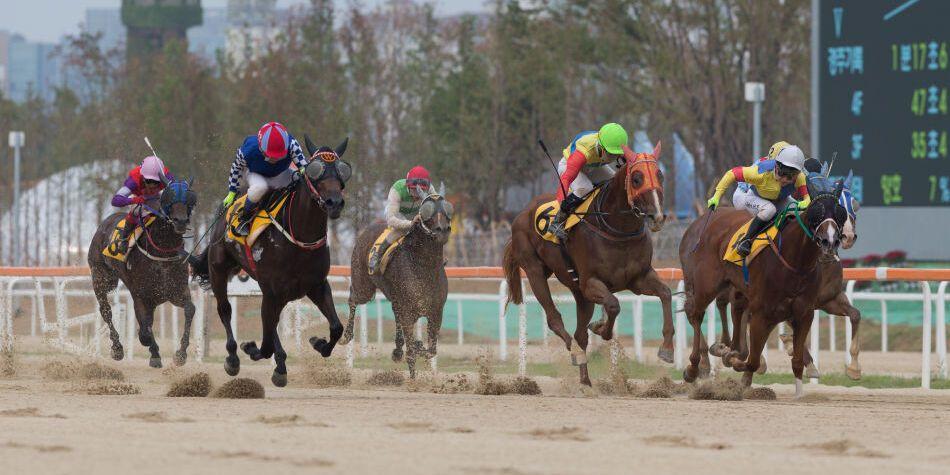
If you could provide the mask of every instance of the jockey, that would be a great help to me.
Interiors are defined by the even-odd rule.
[[[770,148],[770,159],[759,161],[750,167],[736,167],[726,172],[717,186],[714,196],[708,200],[707,204],[712,211],[718,206],[719,200],[729,186],[736,182],[740,184],[733,196],[733,204],[738,209],[743,209],[753,214],[754,218],[746,234],[736,245],[736,253],[745,258],[751,251],[752,239],[766,228],[780,207],[784,207],[794,194],[801,197],[799,208],[807,207],[810,201],[806,183],[804,154],[799,147],[779,142]],[[742,183],[749,185],[743,188]]]
[[[307,165],[307,159],[297,141],[282,124],[275,122],[268,122],[261,127],[256,135],[247,136],[238,151],[230,169],[228,193],[222,203],[225,209],[232,204],[237,194],[240,179],[245,170],[248,187],[246,200],[235,233],[245,237],[249,232],[251,220],[256,213],[258,204],[268,191],[285,187],[291,184],[294,172],[289,168],[292,160],[300,171]]]
[[[143,160],[142,165],[133,168],[129,173],[122,186],[117,191],[111,201],[112,206],[121,208],[131,205],[140,206],[149,201],[157,200],[165,187],[174,177],[157,156],[148,156]],[[119,239],[117,253],[124,254],[128,249],[128,239],[134,229],[139,223],[138,217],[134,206],[125,217],[125,226],[119,229]]]
[[[560,209],[549,227],[550,231],[563,241],[567,238],[563,223],[583,201],[585,196],[593,191],[594,187],[612,178],[618,169],[622,166],[623,148],[628,142],[628,136],[623,127],[615,123],[607,123],[598,132],[590,131],[579,133],[563,152],[563,157],[558,166],[561,184],[558,193],[558,199],[561,203]],[[563,190],[571,190],[565,198]]]
[[[421,166],[414,166],[408,173],[405,179],[397,180],[392,186],[389,191],[385,209],[385,220],[390,232],[382,245],[374,248],[369,260],[369,274],[375,274],[382,257],[387,249],[396,241],[409,232],[413,225],[420,220],[418,213],[420,207],[424,199],[435,192],[431,182],[428,170]]]

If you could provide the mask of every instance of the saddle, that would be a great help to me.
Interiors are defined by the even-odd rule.
[[[236,234],[235,230],[240,223],[240,218],[246,199],[246,195],[243,195],[239,198],[230,206],[226,212],[227,230],[227,239],[247,247],[251,247],[257,239],[272,222],[271,217],[276,217],[279,212],[286,203],[289,197],[289,193],[275,193],[261,206],[253,219],[248,236],[241,236]]]
[[[402,243],[408,234],[401,237],[391,244],[384,252],[380,259],[380,262],[377,271],[374,275],[384,275],[387,267],[392,257],[394,252]],[[375,241],[366,257],[368,263],[371,256],[383,246],[388,236],[393,232],[392,228],[387,227],[379,236]]]
[[[535,211],[534,229],[543,239],[559,245],[560,241],[549,229],[551,224],[560,209],[560,202],[556,200],[552,200],[538,206]],[[567,219],[564,224],[564,229],[568,230],[580,222],[591,205],[594,199],[600,192],[602,188],[598,187],[584,198],[584,200]]]
[[[746,267],[762,250],[769,246],[770,241],[776,241],[778,234],[790,220],[794,220],[796,209],[794,204],[788,206],[774,217],[770,224],[752,240],[752,245],[750,254],[744,259],[736,253],[735,246],[748,230],[751,224],[752,218],[736,231],[731,238],[724,254],[723,259],[741,267],[745,264]]]
[[[113,230],[110,236],[109,244],[102,250],[102,254],[107,257],[117,260],[121,262],[126,262],[128,256],[131,252],[136,244],[138,239],[144,231],[144,228],[152,224],[156,218],[155,216],[147,216],[144,221],[144,225],[141,224],[135,228],[128,238],[127,252],[123,253],[118,252],[118,245],[120,241],[119,236],[120,229],[124,228],[126,222],[125,218],[121,219]]]

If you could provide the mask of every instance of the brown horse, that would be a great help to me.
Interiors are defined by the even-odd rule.
[[[162,368],[160,352],[152,331],[155,308],[167,301],[184,310],[185,322],[179,350],[175,354],[175,363],[182,366],[186,361],[192,321],[195,311],[188,285],[188,268],[179,254],[183,247],[183,235],[187,229],[192,211],[197,202],[196,195],[187,181],[172,181],[163,191],[158,203],[150,202],[157,220],[145,228],[136,246],[130,249],[125,263],[101,254],[109,243],[117,223],[124,217],[124,213],[116,213],[106,218],[100,225],[93,237],[88,250],[87,261],[90,268],[93,285],[101,316],[108,326],[112,343],[112,358],[119,361],[124,357],[124,351],[112,319],[112,311],[108,296],[121,279],[132,296],[135,316],[139,326],[139,340],[142,345],[148,347],[150,352],[150,367]],[[132,212],[143,212],[141,206]]]
[[[344,330],[333,304],[331,288],[327,278],[330,267],[330,254],[326,244],[328,219],[338,219],[345,204],[343,189],[352,172],[350,165],[339,158],[345,152],[347,141],[343,141],[335,150],[324,147],[317,149],[307,136],[306,143],[311,159],[299,178],[284,191],[291,193],[286,203],[275,218],[277,222],[270,225],[254,243],[250,252],[246,252],[242,244],[225,239],[228,223],[220,218],[211,233],[211,244],[198,256],[192,260],[192,270],[204,288],[210,287],[217,301],[217,309],[227,335],[225,369],[231,377],[239,373],[240,361],[236,353],[237,347],[231,328],[231,309],[227,294],[228,281],[242,269],[258,282],[263,295],[261,307],[262,339],[260,349],[253,340],[242,343],[241,348],[254,361],[274,356],[276,365],[272,377],[273,384],[282,388],[287,382],[286,353],[281,344],[277,330],[281,312],[287,303],[306,296],[314,302],[329,322],[330,341],[312,336],[310,343],[323,357],[329,357]],[[249,254],[254,261],[248,261]]]
[[[411,378],[415,378],[415,359],[419,352],[433,359],[437,353],[437,345],[448,288],[443,249],[451,231],[452,204],[439,195],[431,195],[424,200],[417,213],[418,218],[398,248],[394,250],[391,259],[382,275],[369,275],[367,257],[375,240],[387,226],[382,222],[374,223],[360,233],[353,250],[351,262],[351,280],[349,302],[349,317],[341,344],[347,344],[352,337],[357,306],[374,299],[376,289],[380,289],[392,305],[397,325],[395,333],[395,348],[392,353],[393,361],[401,361],[403,354],[403,344],[407,347],[406,358]],[[423,316],[427,318],[428,349],[422,347],[421,342],[415,341],[412,330],[418,319]]]
[[[840,232],[846,212],[837,203],[841,188],[840,184],[833,190],[821,190],[813,194],[812,204],[783,227],[775,241],[748,265],[748,283],[744,277],[742,268],[722,259],[732,235],[750,218],[746,211],[724,209],[691,224],[681,241],[680,250],[685,286],[685,312],[694,332],[693,350],[690,356],[690,363],[684,371],[684,381],[694,381],[698,375],[701,357],[707,350],[701,327],[706,307],[723,291],[730,287],[739,288],[747,298],[749,316],[750,350],[748,360],[739,360],[737,351],[730,352],[726,357],[737,372],[744,372],[743,383],[751,386],[752,375],[758,368],[767,337],[778,322],[789,321],[793,330],[793,346],[792,367],[796,382],[796,397],[802,394],[802,377],[804,366],[804,340],[812,322],[812,311],[816,307],[820,278],[819,255],[833,256],[840,243]]]
[[[662,176],[657,163],[661,150],[659,142],[652,154],[636,153],[625,146],[623,168],[611,179],[601,186],[601,191],[582,221],[569,230],[569,239],[562,246],[543,239],[535,231],[534,215],[537,207],[554,199],[554,195],[541,195],[513,220],[511,241],[506,246],[503,265],[508,286],[508,302],[523,303],[523,296],[520,270],[524,270],[532,290],[545,312],[549,328],[562,339],[579,369],[581,383],[590,385],[586,356],[589,329],[606,340],[612,339],[615,319],[620,310],[619,300],[612,294],[624,290],[660,297],[664,318],[663,330],[664,340],[658,356],[666,362],[672,362],[673,346],[673,327],[671,305],[671,291],[652,268],[652,244],[645,220],[652,220],[651,231],[656,232],[662,228],[664,217],[661,204],[663,199]],[[553,301],[547,280],[553,273],[574,295],[577,311],[577,324],[573,339],[565,330],[562,318]],[[607,318],[590,324],[595,304],[603,305]],[[572,261],[577,279],[569,271]]]
[[[861,369],[859,361],[860,345],[858,337],[861,317],[860,311],[851,304],[845,292],[845,284],[843,280],[843,268],[839,259],[819,259],[821,281],[819,282],[818,308],[830,315],[840,315],[848,317],[852,326],[850,351],[851,361],[845,368],[846,375],[853,380],[859,380],[861,376]],[[747,303],[738,289],[731,289],[721,293],[715,301],[722,321],[723,334],[719,343],[710,348],[710,354],[721,357],[728,353],[731,347],[738,350],[742,359],[747,358],[748,348],[746,336],[747,316],[734,310],[747,307]],[[856,226],[856,214],[861,204],[854,198],[849,189],[850,173],[838,202],[847,210],[847,217],[841,233],[841,249],[850,249],[857,239]],[[819,373],[807,346],[804,350],[804,360],[808,377],[819,378]],[[729,337],[726,307],[729,301],[733,302],[732,320],[734,337]],[[791,357],[793,350],[790,338],[785,335],[779,335],[788,346],[787,350]],[[764,359],[758,372],[763,373],[765,364]],[[724,359],[725,366],[730,363]]]

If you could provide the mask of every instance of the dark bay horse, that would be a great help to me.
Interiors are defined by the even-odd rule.
[[[124,351],[112,319],[112,310],[107,294],[115,289],[120,278],[133,298],[135,316],[139,326],[139,342],[150,350],[150,367],[162,368],[161,356],[152,331],[155,308],[167,301],[184,310],[185,321],[179,349],[175,354],[175,363],[182,366],[186,361],[192,322],[195,311],[188,285],[188,269],[180,254],[183,248],[183,236],[189,224],[192,211],[197,202],[196,195],[187,181],[171,181],[163,191],[157,203],[151,202],[156,220],[144,229],[136,245],[128,251],[126,263],[101,254],[110,243],[113,232],[125,213],[113,213],[102,222],[95,233],[88,249],[87,260],[100,313],[108,326],[112,343],[112,359],[119,360],[123,359]],[[135,212],[143,212],[140,207]]]
[[[357,306],[374,299],[376,289],[380,290],[392,304],[397,325],[395,333],[395,348],[392,353],[393,361],[402,360],[404,342],[407,349],[406,358],[411,378],[415,378],[415,358],[421,351],[431,359],[437,355],[437,346],[448,289],[443,250],[451,231],[452,204],[439,195],[431,195],[423,201],[417,214],[418,218],[399,247],[395,249],[383,275],[369,275],[367,257],[375,240],[386,227],[385,223],[377,222],[359,233],[351,258],[351,280],[349,302],[349,317],[343,337],[343,345],[352,339]],[[413,327],[421,316],[427,317],[428,349],[423,348],[421,343],[414,340]]]
[[[534,295],[544,310],[549,328],[562,339],[579,369],[581,383],[590,385],[586,356],[589,329],[606,340],[612,339],[615,319],[620,310],[619,300],[613,294],[623,290],[660,297],[664,316],[663,330],[664,342],[659,351],[659,358],[671,363],[673,351],[673,325],[671,307],[671,291],[652,268],[652,243],[645,224],[648,219],[652,221],[651,231],[659,232],[664,220],[662,208],[662,176],[657,163],[661,150],[659,142],[652,154],[636,153],[625,146],[625,165],[604,185],[582,221],[569,230],[569,238],[563,246],[544,240],[535,231],[534,215],[537,207],[553,199],[554,195],[543,195],[536,198],[513,220],[511,241],[506,246],[503,265],[508,286],[508,302],[524,303],[520,271],[524,270]],[[573,339],[565,330],[561,315],[554,304],[547,281],[552,274],[573,293],[577,310],[577,324]],[[590,323],[595,304],[603,305],[607,318]],[[574,280],[569,272],[565,254],[573,261],[578,280]]]
[[[792,369],[796,380],[796,396],[802,396],[802,377],[804,366],[804,341],[812,322],[812,311],[816,307],[820,277],[819,256],[833,257],[840,243],[840,230],[845,220],[844,211],[837,203],[841,190],[840,185],[833,190],[815,193],[811,205],[783,227],[775,241],[748,265],[748,283],[744,277],[741,267],[722,259],[732,235],[749,219],[749,214],[741,210],[720,210],[708,218],[708,223],[703,226],[704,217],[689,226],[679,246],[685,285],[685,312],[694,332],[693,347],[689,364],[684,372],[684,381],[694,381],[698,375],[701,357],[707,350],[701,327],[706,307],[723,291],[730,287],[739,288],[746,297],[749,316],[750,350],[748,360],[739,360],[737,351],[726,356],[734,370],[744,373],[743,384],[750,386],[753,373],[758,369],[767,337],[778,322],[789,321],[793,331]]]
[[[312,337],[309,342],[323,357],[329,357],[343,332],[343,327],[336,312],[327,278],[330,268],[330,253],[326,245],[328,219],[338,219],[345,205],[343,190],[352,173],[352,166],[340,159],[346,149],[347,139],[334,150],[327,147],[317,148],[307,136],[306,145],[311,158],[305,169],[286,190],[274,191],[291,193],[288,200],[269,227],[255,241],[250,254],[255,261],[250,264],[243,245],[225,238],[228,222],[220,218],[211,234],[211,244],[192,261],[192,270],[204,288],[210,287],[217,302],[217,310],[227,334],[225,369],[230,376],[237,375],[240,369],[237,347],[231,328],[231,309],[227,293],[228,280],[242,270],[257,281],[263,295],[261,306],[262,336],[260,349],[254,341],[242,342],[241,349],[255,361],[274,356],[276,364],[272,377],[273,384],[280,387],[287,385],[286,354],[280,342],[277,327],[282,309],[290,302],[306,296],[316,304],[329,323],[330,339]]]
[[[861,317],[860,311],[851,304],[845,292],[845,284],[843,280],[843,268],[838,258],[819,258],[820,278],[817,309],[825,311],[828,315],[839,315],[848,317],[851,323],[850,348],[851,362],[845,368],[846,375],[853,380],[859,380],[861,376],[861,369],[859,361],[860,345],[858,337]],[[738,350],[740,359],[746,358],[748,351],[746,334],[747,316],[736,312],[735,308],[746,308],[747,304],[742,294],[738,289],[730,289],[717,296],[716,303],[722,322],[723,334],[719,343],[710,348],[710,355],[723,357],[732,349]],[[847,212],[846,221],[841,230],[841,249],[850,249],[857,239],[856,226],[856,213],[861,205],[851,193],[849,185],[851,177],[850,172],[844,183],[839,203]],[[804,353],[807,377],[819,377],[818,369],[813,366],[813,359],[807,346]],[[727,304],[731,301],[735,302],[732,308],[733,336],[727,331]],[[789,345],[787,349],[790,356],[793,350],[791,339],[785,335],[779,335]],[[724,358],[724,364],[729,365],[728,361]],[[764,360],[759,372],[764,368]]]

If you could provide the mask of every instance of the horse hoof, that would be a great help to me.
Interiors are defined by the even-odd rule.
[[[329,357],[332,352],[332,346],[330,346],[327,340],[323,338],[311,337],[309,341],[313,348],[321,354],[325,358]]]
[[[717,342],[710,346],[708,352],[712,356],[717,357],[721,357],[729,350],[727,346],[721,342]]]
[[[721,361],[724,367],[731,368],[732,364],[731,359],[727,358],[725,354],[721,357]]]
[[[605,340],[609,340],[612,338],[612,334],[606,331],[606,320],[601,319],[596,321],[588,323],[588,328],[592,333],[596,334]]]
[[[117,345],[119,346],[113,346],[112,349],[112,359],[116,361],[121,361],[124,357],[124,351],[122,345]]]
[[[271,379],[273,384],[277,387],[285,387],[288,381],[287,374],[281,374],[276,371],[274,371]]]
[[[657,353],[658,358],[663,362],[672,364],[674,360],[673,358],[674,354],[673,349],[669,349],[660,347]]]
[[[805,372],[805,377],[811,379],[820,379],[820,372],[814,364],[814,363],[807,365]]]
[[[397,348],[392,351],[392,353],[391,357],[394,362],[398,362],[402,361],[404,354],[403,350],[401,348]]]
[[[183,350],[178,350],[180,351],[176,351],[175,355],[174,362],[176,366],[182,366],[186,363],[187,357],[187,353]]]
[[[240,359],[236,356],[229,356],[225,358],[224,368],[226,372],[229,376],[235,376],[239,373],[240,369]]]
[[[767,370],[767,364],[765,360],[763,360],[765,359],[761,360],[759,365],[756,371],[756,374],[763,375],[761,374],[766,374]]]
[[[259,353],[259,349],[254,341],[249,341],[241,343],[240,349],[251,357],[255,353]]]
[[[687,368],[683,370],[683,378],[684,382],[691,383],[695,381],[696,380],[696,376],[695,374],[691,376],[689,371],[689,367],[687,367]]]
[[[149,366],[153,368],[162,368],[162,362],[160,357],[151,357],[149,361]]]
[[[862,371],[860,367],[856,367],[846,366],[846,374],[848,378],[854,381],[860,380],[862,375]]]

